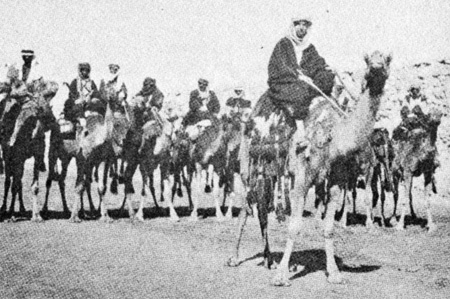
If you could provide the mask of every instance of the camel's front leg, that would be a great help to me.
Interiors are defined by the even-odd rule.
[[[408,172],[405,172],[404,176],[404,180],[401,184],[400,182],[398,193],[400,205],[400,218],[397,224],[396,229],[399,230],[404,230],[405,223],[404,222],[407,206],[410,199],[410,195],[412,187],[413,178],[412,177],[412,173]]]
[[[192,181],[192,189],[191,187],[192,193],[193,209],[190,216],[190,220],[193,221],[197,221],[198,219],[198,204],[199,198],[202,194],[200,190],[201,190],[202,174],[202,168],[200,164],[196,162],[196,170],[193,176]]]
[[[239,251],[243,233],[248,216],[246,205],[245,203],[245,207],[243,204],[242,206],[239,213],[239,221],[236,239],[236,242],[233,256],[228,259],[227,264],[228,266],[233,267],[237,267],[241,262],[239,258]]]
[[[221,210],[220,201],[222,193],[221,194],[221,189],[219,186],[219,177],[214,171],[214,169],[212,165],[210,165],[210,169],[212,166],[212,171],[209,171],[209,176],[216,182],[211,181],[211,186],[214,186],[213,191],[213,195],[215,203],[215,205],[216,217],[218,221],[223,221],[225,218]]]
[[[104,169],[103,176],[102,180],[99,181],[98,186],[97,188],[99,197],[100,205],[100,214],[101,216],[100,221],[108,222],[112,221],[108,214],[106,207],[105,200],[106,187],[108,175],[108,170],[110,166],[109,163],[105,162],[104,165]]]
[[[33,175],[33,182],[31,187],[32,199],[32,214],[31,221],[38,222],[44,221],[43,220],[41,216],[38,202],[39,186],[39,168],[38,163],[36,160],[34,164]],[[23,175],[23,166],[20,175],[20,188],[19,186],[20,192],[22,188],[21,184],[21,180]]]
[[[171,192],[172,191],[171,187],[175,184],[172,180],[170,176],[167,176],[166,179],[161,178],[163,181],[163,185],[164,189],[162,191],[166,200],[168,208],[169,208],[170,220],[173,221],[177,222],[180,220],[179,216],[178,216],[173,204],[173,198]]]

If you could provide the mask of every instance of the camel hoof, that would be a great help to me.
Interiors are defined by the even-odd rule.
[[[272,281],[272,284],[275,286],[291,286],[291,284],[290,282],[287,278],[286,274],[282,273],[277,273]]]
[[[107,216],[100,216],[102,217],[98,220],[101,222],[108,223],[112,223],[113,221],[110,217],[106,215]]]
[[[71,218],[70,216],[69,222],[72,223],[81,223],[81,219],[77,216],[72,216]]]
[[[182,196],[183,198],[183,193],[181,189],[182,188],[178,189],[177,190],[177,196],[181,198]]]
[[[365,222],[365,226],[369,229],[373,229],[374,228],[374,224],[373,221],[368,220],[368,221]]]
[[[228,220],[230,220],[234,217],[233,216],[231,212],[227,212],[226,216],[224,217]]]
[[[144,218],[143,215],[138,215],[134,218],[140,222],[144,222]]]
[[[334,284],[345,284],[346,282],[343,278],[341,273],[340,272],[336,272],[338,273],[329,274],[327,280],[329,283]]]
[[[276,262],[272,262],[272,263],[269,268],[270,270],[274,270],[278,269],[278,265],[280,265]]]
[[[433,223],[431,224],[429,224],[427,225],[428,233],[432,233],[436,231],[437,231],[437,225]]]
[[[39,215],[34,215],[31,219],[32,222],[39,223],[43,222],[43,220],[41,216]]]
[[[395,227],[396,230],[399,231],[404,231],[404,224],[402,223],[397,223],[397,225]]]
[[[218,222],[222,222],[226,220],[226,218],[222,215],[224,214],[216,214],[216,217]]]
[[[192,222],[197,222],[199,219],[198,215],[194,214],[195,215],[192,215],[189,217],[189,221]]]
[[[240,265],[240,264],[239,260],[235,257],[230,257],[227,261],[226,265],[230,267],[236,267]]]
[[[395,217],[391,217],[389,220],[389,222],[388,222],[391,227],[395,227],[397,224],[397,219]]]
[[[176,215],[170,215],[170,221],[175,222],[179,222],[180,220],[180,218]]]

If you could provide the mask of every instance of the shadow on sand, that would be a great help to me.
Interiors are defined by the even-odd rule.
[[[294,265],[303,269],[299,272],[294,274],[290,279],[291,280],[297,279],[312,273],[319,271],[326,271],[326,255],[324,250],[319,249],[296,251],[292,253],[289,265],[290,270]],[[336,263],[340,271],[354,273],[365,273],[375,271],[380,269],[381,265],[369,265],[349,266],[344,264],[341,258],[335,256]],[[282,252],[273,252],[272,255],[273,261],[280,264],[283,254]],[[263,253],[259,253],[242,261],[244,263],[259,258],[263,258]],[[260,266],[264,266],[263,261],[257,265]]]

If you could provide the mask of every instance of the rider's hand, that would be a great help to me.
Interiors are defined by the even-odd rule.
[[[78,105],[84,103],[84,100],[82,98],[78,98],[80,99],[75,100],[75,104]]]
[[[300,73],[298,77],[299,79],[300,80],[307,83],[311,85],[312,83],[313,85],[313,80],[309,77],[305,75],[302,73]]]

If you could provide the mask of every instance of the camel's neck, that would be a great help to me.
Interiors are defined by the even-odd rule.
[[[369,90],[366,90],[360,97],[357,105],[352,113],[345,119],[336,125],[333,132],[332,141],[330,148],[334,153],[334,156],[344,155],[350,152],[355,151],[368,146],[368,137],[373,130],[374,125],[376,121],[376,115],[380,105],[380,95],[376,96],[371,96]]]
[[[114,116],[109,103],[108,101],[105,114],[105,121],[104,125],[105,125],[107,130],[108,136],[112,136],[112,133],[114,129]]]

